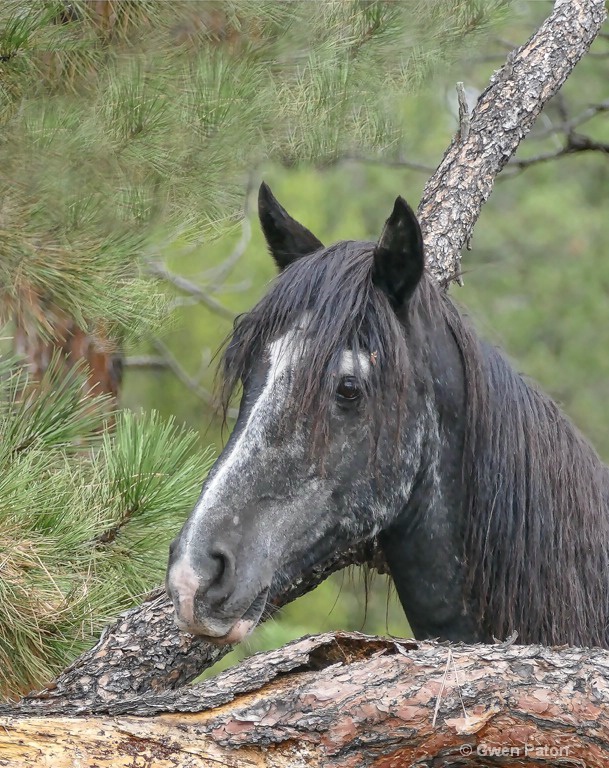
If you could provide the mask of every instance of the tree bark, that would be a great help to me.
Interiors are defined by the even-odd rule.
[[[557,0],[551,15],[525,45],[510,54],[504,67],[496,73],[480,98],[468,126],[463,123],[438,169],[426,186],[419,210],[425,238],[429,271],[445,285],[459,273],[459,251],[470,237],[482,205],[489,195],[496,176],[520,143],[544,105],[558,90],[598,33],[606,14],[604,0]],[[191,680],[226,652],[178,632],[173,623],[173,612],[168,599],[158,591],[140,607],[126,614],[105,631],[97,645],[82,656],[46,690],[28,697],[27,706],[34,710],[51,709],[61,702],[78,709],[137,695],[146,690],[160,691],[174,688]],[[370,543],[336,556],[302,578],[300,583],[276,592],[272,603],[278,607],[311,589],[334,571],[372,556],[375,547]]]
[[[143,604],[121,615],[116,623],[105,630],[97,644],[78,658],[47,688],[24,698],[21,707],[22,712],[57,711],[78,713],[89,711],[96,706],[152,692],[175,689],[189,682],[232,650],[233,646],[216,647],[192,635],[181,632],[175,624],[172,605],[162,588],[154,592]],[[334,554],[329,560],[315,567],[298,581],[282,589],[276,589],[270,594],[269,602],[272,612],[315,588],[333,572],[350,565],[357,565],[376,561],[371,544],[363,544],[357,548]],[[0,705],[0,712],[7,710]]]
[[[115,344],[101,333],[83,329],[65,312],[47,303],[31,293],[23,299],[22,304],[14,318],[13,348],[15,352],[25,363],[32,381],[36,382],[42,379],[52,359],[58,355],[66,371],[85,362],[86,391],[94,396],[109,395],[108,412],[112,411],[117,403],[122,382],[122,354]],[[40,330],[43,323],[46,327],[46,334]]]
[[[207,766],[321,767],[360,768],[489,766],[508,768],[527,766],[605,768],[609,760],[609,653],[598,649],[549,649],[538,646],[482,645],[465,646],[376,638],[350,633],[329,634],[301,639],[281,649],[256,656],[202,684],[180,691],[149,695],[136,700],[97,705],[88,716],[74,717],[64,702],[56,702],[45,718],[24,716],[17,709],[7,716],[0,716],[0,766],[22,767],[90,765],[120,767],[147,765],[157,768]]]
[[[424,236],[429,271],[445,286],[460,273],[460,252],[471,236],[482,206],[490,195],[496,177],[529,131],[544,106],[559,90],[596,37],[607,14],[604,0],[556,0],[553,11],[535,34],[522,46],[510,52],[504,66],[494,74],[467,121],[463,121],[437,170],[427,183],[419,207],[419,215]]]

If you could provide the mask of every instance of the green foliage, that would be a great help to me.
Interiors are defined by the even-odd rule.
[[[107,403],[101,398],[84,397],[81,377],[77,373],[58,379],[59,366],[53,364],[38,388],[30,388],[23,370],[15,367],[15,360],[1,360],[0,399],[0,694],[13,695],[48,681],[94,638],[102,626],[163,579],[168,542],[193,504],[212,457],[197,449],[197,435],[169,421],[163,422],[156,413],[137,415],[127,412],[118,415],[115,426],[98,433],[90,431],[107,416]]]
[[[99,398],[89,403],[80,392],[82,382],[77,367],[64,373],[57,358],[50,363],[45,379],[34,388],[29,388],[26,374],[23,369],[16,367],[14,359],[0,359],[0,380],[2,384],[2,396],[0,400],[0,419],[2,439],[0,450],[0,462],[11,461],[14,456],[35,447],[44,448],[64,447],[69,445],[85,436],[90,436],[99,424],[101,410],[106,406],[105,398]]]
[[[22,311],[43,330],[49,330],[44,313],[33,311],[32,296],[69,312],[80,325],[101,323],[113,333],[142,333],[157,326],[164,315],[156,284],[141,279],[146,260],[163,243],[211,238],[234,225],[241,209],[244,172],[271,157],[290,164],[306,161],[326,164],[347,153],[399,145],[404,128],[400,106],[405,94],[487,28],[502,12],[505,1],[465,2],[406,0],[399,2],[280,2],[276,0],[211,2],[108,0],[104,3],[6,0],[0,5],[0,298],[0,317]]]

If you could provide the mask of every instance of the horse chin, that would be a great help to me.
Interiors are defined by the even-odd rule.
[[[259,622],[261,616],[267,601],[269,589],[266,588],[259,593],[241,619],[237,620],[228,632],[223,635],[218,636],[209,634],[208,628],[204,625],[188,625],[178,619],[176,623],[181,630],[200,637],[211,644],[218,646],[233,645],[243,641],[255,628]]]
[[[231,629],[226,635],[219,637],[212,637],[203,635],[207,641],[215,645],[220,646],[237,644],[243,640],[251,633],[256,625],[256,621],[241,619],[235,623]]]

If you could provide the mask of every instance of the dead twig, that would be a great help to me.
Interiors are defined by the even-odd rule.
[[[181,365],[164,342],[159,339],[152,339],[152,344],[159,355],[144,355],[127,358],[126,365],[131,368],[165,370],[170,371],[178,380],[201,400],[216,412],[220,412],[220,403],[200,382],[196,377],[192,377]],[[231,419],[235,419],[237,415],[237,409],[229,408],[226,416]]]

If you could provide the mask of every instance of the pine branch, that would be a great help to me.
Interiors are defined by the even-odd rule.
[[[405,131],[399,104],[405,92],[415,89],[432,70],[461,52],[464,42],[484,33],[502,12],[503,0],[466,0],[456,5],[443,0],[361,3],[325,3],[234,0],[227,4],[190,1],[133,3],[129,0],[24,3],[19,0],[4,0],[0,5],[0,52],[5,58],[0,73],[0,253],[0,317],[24,316],[42,333],[46,323],[40,305],[67,313],[84,333],[97,322],[111,322],[114,335],[151,332],[164,314],[154,281],[137,280],[146,255],[162,233],[168,244],[218,236],[235,223],[242,207],[242,179],[247,170],[269,160],[332,162],[347,152],[368,152],[397,143]],[[221,270],[214,286],[238,260],[249,237],[245,220],[242,242]],[[197,297],[228,319],[230,312],[204,295]]]
[[[82,377],[76,369],[65,377],[55,358],[36,387],[29,387],[24,369],[14,360],[0,359],[0,618],[0,696],[18,695],[52,678],[78,651],[89,645],[103,625],[119,611],[128,607],[162,577],[169,539],[195,500],[211,457],[195,449],[197,434],[177,428],[173,422],[163,423],[153,414],[145,418],[121,413],[113,427],[100,434],[99,426],[107,417],[107,398],[87,396]]]

